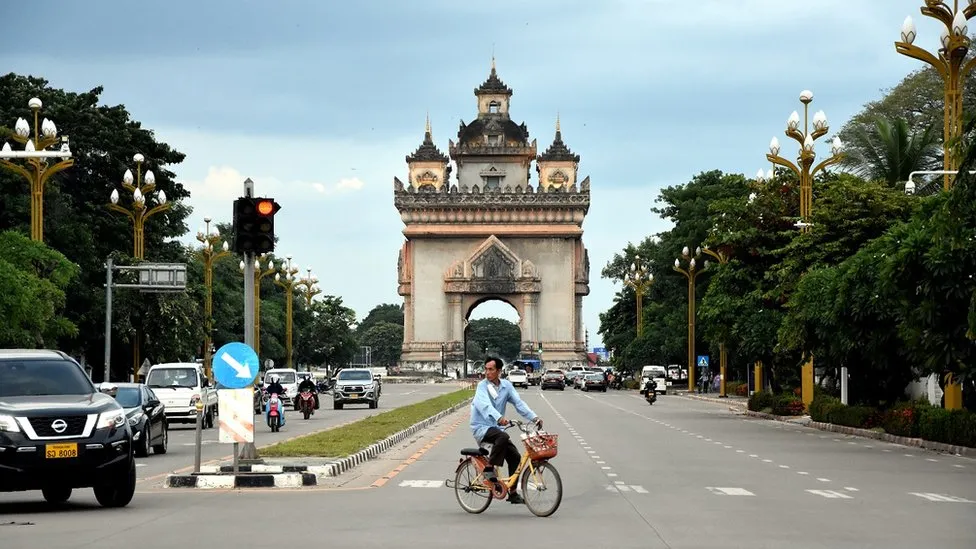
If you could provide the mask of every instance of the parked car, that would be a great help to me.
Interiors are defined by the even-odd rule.
[[[607,386],[605,376],[601,373],[589,373],[583,376],[583,380],[581,383],[581,387],[583,391],[599,390],[603,392],[607,392]]]
[[[529,383],[528,376],[524,370],[518,369],[514,369],[509,372],[508,376],[508,380],[512,383],[513,386],[527,388],[529,387]]]
[[[134,451],[137,457],[147,457],[151,451],[157,454],[166,454],[168,444],[168,423],[165,416],[165,407],[149,387],[140,383],[103,383],[98,386],[100,391],[115,398],[126,412],[126,417],[133,434]]]
[[[215,389],[203,374],[202,365],[195,363],[167,363],[152,365],[146,379],[146,384],[160,399],[165,408],[165,412],[169,425],[175,422],[195,424],[197,416],[196,401],[203,401],[203,428],[207,429],[214,426],[218,410],[218,397]]]
[[[369,408],[376,409],[380,398],[380,384],[375,378],[373,372],[367,368],[345,368],[337,374],[333,388],[334,410],[341,410],[345,404],[368,404]]]
[[[53,504],[65,503],[76,488],[92,488],[97,501],[104,507],[124,507],[132,501],[136,483],[135,460],[133,454],[133,436],[123,408],[114,398],[99,392],[78,363],[65,353],[49,350],[18,350],[0,349],[0,492],[40,490],[47,501]]]
[[[560,370],[549,370],[543,375],[541,383],[541,390],[552,389],[564,390],[566,385],[565,374]]]

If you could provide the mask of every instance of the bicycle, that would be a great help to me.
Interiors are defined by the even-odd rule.
[[[512,420],[502,430],[517,426],[521,432],[520,437],[525,447],[525,451],[514,474],[504,478],[499,475],[496,482],[487,480],[484,475],[484,468],[489,465],[487,458],[491,444],[483,443],[477,448],[465,448],[460,451],[462,456],[455,472],[455,479],[445,480],[445,485],[454,489],[457,501],[464,510],[473,514],[480,514],[489,507],[493,499],[505,499],[517,482],[521,482],[520,491],[527,507],[536,516],[547,517],[553,514],[559,507],[562,497],[562,481],[557,469],[548,461],[557,455],[557,436],[538,429],[534,430],[528,429],[522,421]],[[548,507],[541,507],[531,501],[534,493],[555,491],[555,501]],[[477,503],[469,504],[464,501],[463,496],[473,495]],[[547,481],[542,477],[548,472],[553,478]]]

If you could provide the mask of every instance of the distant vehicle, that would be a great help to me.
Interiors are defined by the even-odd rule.
[[[168,423],[165,416],[165,407],[149,387],[140,383],[110,383],[101,383],[98,387],[101,392],[113,396],[125,410],[128,423],[133,433],[134,452],[139,457],[147,457],[151,451],[157,454],[166,454],[168,444]]]
[[[645,394],[644,387],[649,380],[652,379],[657,383],[656,393],[667,394],[667,371],[664,366],[654,365],[643,366],[641,371],[640,388],[640,394]]]
[[[369,408],[377,409],[380,396],[380,383],[369,368],[345,368],[337,374],[333,388],[334,410],[341,410],[345,404],[368,404]]]
[[[548,370],[543,375],[541,382],[541,389],[544,390],[552,388],[560,390],[564,390],[566,385],[566,378],[564,373],[560,370]]]
[[[599,390],[606,393],[607,387],[605,376],[601,373],[591,373],[585,375],[581,384],[582,391]]]
[[[22,350],[2,349],[0,353],[0,481],[0,492],[40,490],[48,503],[61,504],[67,501],[75,488],[92,488],[96,499],[103,507],[124,507],[132,501],[136,485],[135,460],[133,454],[133,436],[122,405],[111,396],[98,392],[80,364],[63,352],[47,350]]]
[[[202,367],[198,364],[189,362],[187,363],[168,363],[153,365],[150,369],[146,379],[146,385],[159,397],[165,408],[167,422],[196,423],[196,401],[203,401],[203,429],[214,427],[218,404],[217,392],[203,374]]]
[[[527,374],[529,385],[540,385],[542,378],[542,365],[540,360],[534,359],[519,359],[512,362],[512,367],[524,370]]]
[[[508,379],[514,386],[519,387],[528,388],[529,386],[528,376],[527,376],[526,372],[520,369],[514,369],[509,371],[508,375]]]
[[[291,404],[294,409],[297,409],[298,386],[299,382],[297,369],[289,368],[274,368],[269,370],[265,373],[264,382],[265,386],[270,385],[272,375],[277,375],[279,378],[279,382],[285,390],[285,394],[279,396],[285,404]]]

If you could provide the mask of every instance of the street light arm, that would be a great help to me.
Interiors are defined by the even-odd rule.
[[[62,137],[56,136],[54,137],[41,137],[35,144],[35,151],[41,151],[55,144],[61,140]],[[33,139],[30,135],[26,136],[21,136],[15,133],[9,136],[9,138],[25,146],[28,141],[33,141]]]
[[[799,143],[802,147],[806,138],[806,135],[797,129],[789,128],[783,133],[789,137],[793,139]]]
[[[717,260],[720,264],[724,264],[728,262],[728,257],[725,253],[721,252],[716,252],[708,248],[702,248],[702,252],[712,257]]]
[[[976,16],[976,4],[969,4],[963,11],[964,16],[968,19],[972,18],[972,17]]]
[[[67,159],[46,168],[41,176],[41,183],[42,187],[50,177],[72,166],[74,163],[74,159]]]
[[[973,57],[962,66],[960,74],[960,78],[965,78],[976,66],[976,57]],[[975,3],[974,5],[970,7],[976,7]]]
[[[899,41],[894,43],[897,52],[924,62],[930,64],[945,80],[948,76],[948,64],[943,60],[936,57],[926,50],[914,45]]]
[[[107,207],[111,210],[122,213],[126,215],[131,219],[135,220],[134,214],[132,211],[116,204],[108,203]]]
[[[782,166],[787,168],[793,172],[797,177],[801,176],[800,170],[795,164],[788,160],[779,156],[780,155],[774,155],[767,153],[766,158],[771,162],[776,165]]]
[[[31,173],[24,167],[5,159],[0,159],[0,165],[1,165],[21,175],[30,181],[32,181],[33,177]]]
[[[842,161],[845,156],[845,153],[841,153],[832,156],[824,160],[814,167],[814,168],[811,172],[811,179],[819,172],[823,170],[829,166],[836,164]]]
[[[927,6],[920,8],[920,12],[924,15],[940,20],[947,28],[951,30],[954,16],[952,9],[945,2],[941,2],[934,4],[929,1],[926,1]]]
[[[143,217],[144,220],[157,213],[170,209],[171,205],[170,201],[165,203],[158,205],[146,211]]]
[[[674,266],[673,269],[688,278],[691,278],[692,274],[691,276],[688,271],[680,267]]]

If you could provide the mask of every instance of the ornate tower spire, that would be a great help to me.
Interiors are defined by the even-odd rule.
[[[557,112],[554,140],[547,150],[537,157],[536,169],[539,176],[539,184],[542,191],[561,190],[573,186],[576,182],[576,174],[580,156],[573,153],[563,141],[561,133],[560,117]]]
[[[425,121],[425,130],[423,142],[413,153],[405,158],[410,170],[410,185],[419,189],[428,185],[438,190],[446,187],[451,171],[449,164],[449,158],[439,150],[433,142],[429,111]]]

